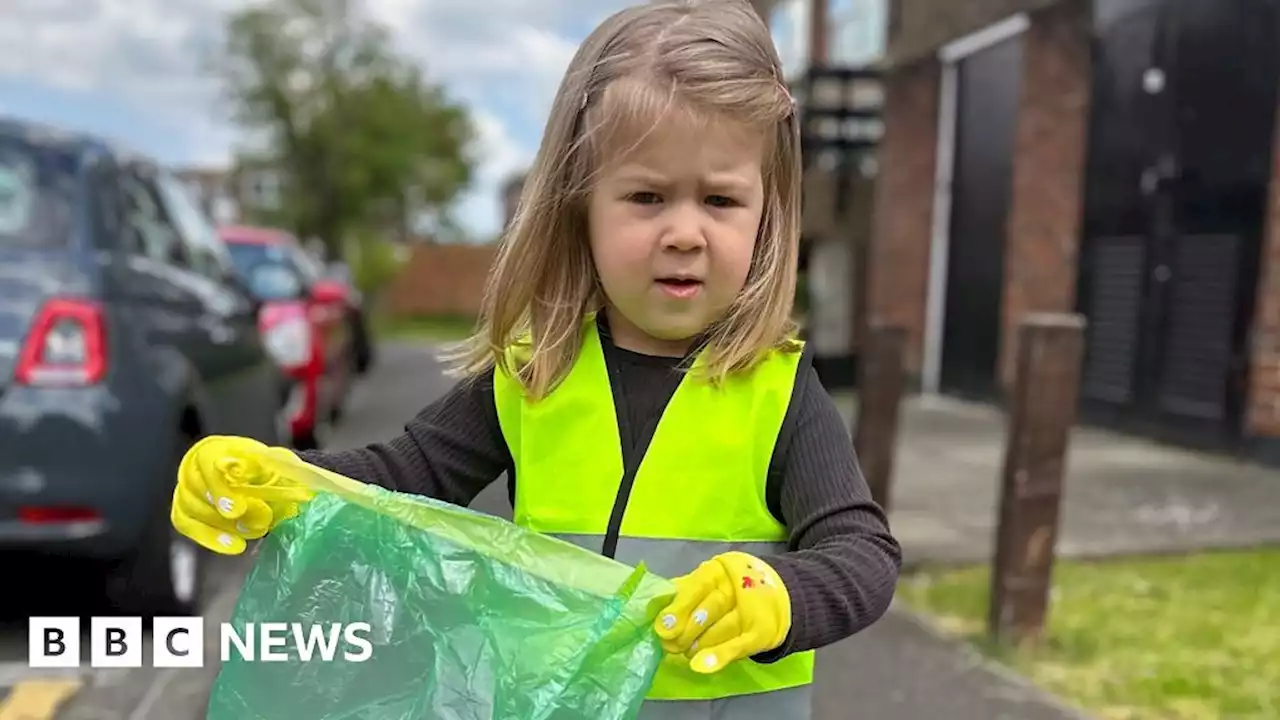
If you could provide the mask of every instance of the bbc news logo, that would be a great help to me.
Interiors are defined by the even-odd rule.
[[[371,631],[370,623],[246,623],[242,628],[225,621],[219,624],[220,658],[225,663],[235,656],[246,662],[335,661],[364,662],[371,658],[373,647],[368,635]],[[95,668],[135,668],[143,666],[143,648],[146,643],[141,617],[91,617],[88,640],[81,637],[81,617],[31,617],[29,627],[29,666],[33,668],[77,668],[81,666],[83,644],[87,642],[90,653],[89,666]],[[205,620],[199,617],[155,617],[152,622],[152,666],[166,668],[203,667],[205,662]]]

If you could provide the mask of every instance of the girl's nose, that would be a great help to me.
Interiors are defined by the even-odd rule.
[[[672,208],[669,227],[664,236],[664,245],[671,249],[679,251],[687,251],[699,249],[705,245],[705,238],[702,218],[699,212],[683,203]]]

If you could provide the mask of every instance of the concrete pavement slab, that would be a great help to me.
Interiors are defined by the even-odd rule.
[[[818,652],[815,720],[847,720],[851,718],[913,720],[1084,720],[1087,716],[960,643],[941,637],[913,614],[896,605],[868,631]]]
[[[1072,432],[1066,466],[1058,552],[1063,556],[1078,558],[1183,552],[1196,549],[1241,547],[1280,542],[1280,471],[1243,461],[1183,449],[1093,427],[1077,426]],[[903,544],[906,564],[988,562],[994,551],[998,498],[1007,434],[1005,413],[992,406],[933,396],[917,396],[904,399],[890,503],[892,529]],[[837,405],[852,428],[856,411],[856,397],[844,392],[836,396]]]

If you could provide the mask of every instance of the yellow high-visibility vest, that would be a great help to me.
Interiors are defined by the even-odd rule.
[[[731,377],[716,387],[691,373],[685,374],[645,447],[638,448],[633,462],[625,462],[616,408],[596,322],[593,317],[583,324],[580,356],[565,380],[541,401],[529,402],[516,379],[496,371],[494,392],[498,418],[515,467],[514,522],[522,527],[560,538],[634,566],[643,561],[651,571],[671,579],[687,573],[712,556],[735,549],[760,556],[786,551],[788,531],[769,509],[765,490],[775,446],[796,386],[802,353],[774,350],[749,371]],[[773,719],[809,717],[808,690],[813,678],[814,653],[804,651],[767,665],[745,658],[712,675],[696,674],[683,657],[665,657],[647,697],[651,701],[698,702],[732,700],[732,718],[758,716],[750,707],[759,703]],[[782,697],[794,697],[803,707],[779,707]]]

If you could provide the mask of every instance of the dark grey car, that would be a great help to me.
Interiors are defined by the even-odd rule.
[[[226,248],[174,178],[147,159],[126,154],[94,139],[0,118],[0,551],[35,551],[42,555],[86,560],[101,571],[102,587],[119,610],[141,614],[197,612],[203,554],[171,528],[169,513],[179,459],[194,441],[209,434],[236,434],[279,443],[283,381],[261,342],[256,301],[235,281]]]

